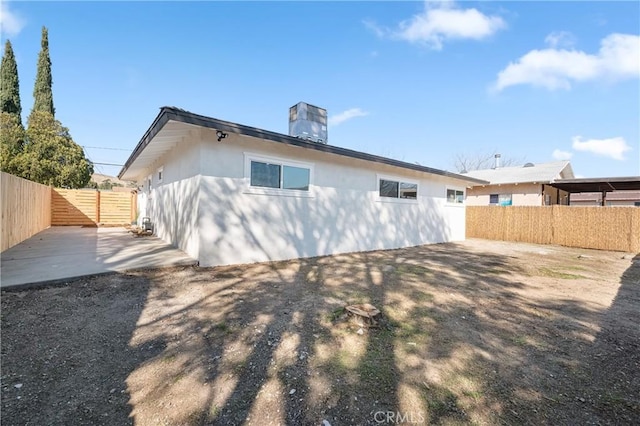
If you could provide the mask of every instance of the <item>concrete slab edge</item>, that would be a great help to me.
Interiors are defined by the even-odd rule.
[[[16,292],[28,290],[49,288],[66,285],[76,280],[118,274],[126,274],[132,272],[147,270],[166,269],[185,266],[199,267],[199,261],[194,261],[191,263],[187,262],[170,265],[155,267],[145,267],[135,268],[119,271],[109,271],[75,276],[56,279],[33,282],[20,284],[14,284],[6,286],[0,286],[0,292]]]

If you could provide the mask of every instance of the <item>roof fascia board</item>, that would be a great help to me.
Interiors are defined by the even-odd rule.
[[[478,184],[488,184],[488,181],[428,167],[401,161],[340,147],[308,141],[298,138],[278,133],[191,113],[187,111],[172,107],[162,107],[159,114],[136,147],[118,175],[122,176],[144,149],[158,133],[167,122],[174,121],[233,133],[281,143],[362,160],[442,176]]]

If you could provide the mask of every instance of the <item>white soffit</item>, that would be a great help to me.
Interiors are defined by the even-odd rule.
[[[126,171],[122,177],[125,180],[135,180],[152,172],[155,164],[161,158],[173,149],[177,144],[181,143],[191,135],[197,128],[197,126],[173,121],[169,121],[163,127],[143,149]]]

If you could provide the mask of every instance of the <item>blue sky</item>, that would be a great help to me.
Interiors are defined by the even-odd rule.
[[[581,177],[640,175],[640,2],[514,2],[1,2],[2,40],[11,39],[18,63],[24,117],[30,112],[42,24],[48,26],[56,115],[79,145],[112,149],[86,148],[89,158],[96,162],[123,164],[163,105],[175,106],[200,114],[283,133],[288,131],[288,108],[301,100],[327,109],[330,117],[329,144],[453,171],[455,154],[470,156],[500,152],[503,157],[537,163],[570,158],[575,174]],[[116,175],[121,167],[97,166],[96,171]]]

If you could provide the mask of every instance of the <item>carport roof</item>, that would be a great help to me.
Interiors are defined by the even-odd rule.
[[[631,177],[614,177],[592,178],[564,179],[560,179],[550,183],[550,186],[570,193],[591,192],[611,192],[621,190],[640,190],[640,176],[633,176]]]
[[[118,175],[119,179],[128,179],[135,178],[130,171],[135,168],[139,170],[152,165],[158,157],[172,149],[176,143],[176,135],[181,131],[171,127],[171,124],[180,123],[248,136],[269,141],[281,143],[366,161],[384,164],[425,173],[449,177],[476,184],[488,184],[484,180],[424,166],[330,145],[313,142],[287,135],[196,114],[179,108],[166,106],[161,108],[160,112],[150,127],[143,136]],[[154,148],[149,146],[155,138],[163,139],[162,147]],[[142,151],[147,151],[144,156]]]

